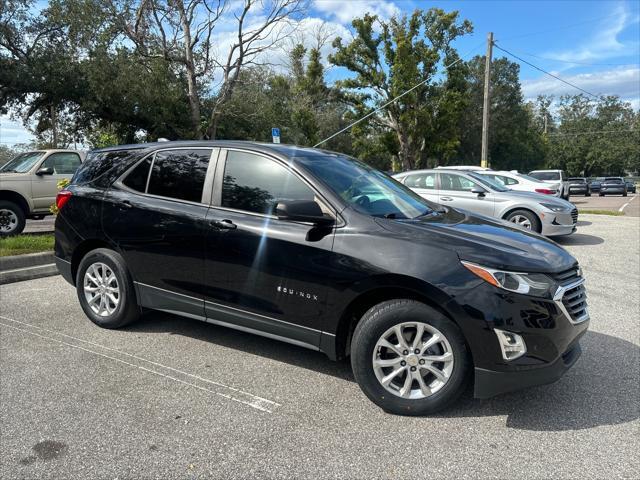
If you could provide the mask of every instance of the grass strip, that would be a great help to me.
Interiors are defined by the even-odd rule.
[[[3,238],[0,238],[0,257],[5,256],[18,255],[32,253],[52,251],[54,246],[54,234],[40,235],[31,235],[27,234]]]

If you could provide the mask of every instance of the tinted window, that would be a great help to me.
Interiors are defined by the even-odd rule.
[[[417,174],[412,174],[407,176],[404,182],[405,185],[411,188],[434,189],[435,187],[435,173],[419,173]]]
[[[614,177],[610,178],[606,178],[605,177],[604,182],[611,183],[623,183],[622,178],[617,177]]]
[[[157,152],[154,159],[149,180],[149,184],[147,193],[155,195],[195,202],[201,202],[207,167],[211,154],[211,150],[192,150],[183,149]]]
[[[126,186],[134,190],[141,192],[145,192],[146,190],[148,176],[151,163],[151,157],[148,157],[135,167],[127,176],[123,182]]]
[[[41,166],[41,168],[52,167],[55,174],[68,174],[73,175],[81,164],[80,157],[76,153],[66,152],[62,152],[60,153],[53,153],[45,160]]]
[[[296,160],[305,166],[307,170],[330,189],[346,203],[358,211],[372,216],[394,218],[412,218],[428,214],[438,207],[418,195],[406,186],[361,162],[347,156],[330,153],[317,153],[319,154],[297,156]]]
[[[315,194],[305,183],[283,166],[274,161],[258,155],[235,151],[228,151],[224,174],[221,205],[224,207],[264,214],[270,214],[278,201],[289,200],[315,200]]]
[[[94,152],[90,153],[77,171],[72,180],[74,184],[81,185],[93,182],[105,188],[140,157],[140,151],[122,150],[112,151]]]
[[[478,184],[462,176],[454,174],[442,173],[440,174],[441,188],[442,190],[461,191],[470,191],[475,187],[481,188]]]
[[[559,172],[530,172],[529,175],[539,180],[546,181],[548,181],[561,180]]]

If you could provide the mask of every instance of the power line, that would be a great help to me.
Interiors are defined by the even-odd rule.
[[[588,91],[549,72],[527,61],[507,50],[494,43],[495,47],[520,61],[530,66],[535,69],[540,71],[570,86],[591,96],[598,99],[598,96]]]
[[[319,142],[312,147],[315,148],[331,139],[348,130],[381,110],[382,110],[399,99],[431,80],[431,77],[420,82],[404,92],[390,100],[381,106],[373,110],[364,116]],[[443,69],[448,69],[461,61],[475,51],[480,46],[484,44],[484,41],[460,57],[455,61],[443,67]]]
[[[566,30],[566,29],[591,23],[595,23],[611,17],[619,17],[621,13],[616,13],[607,15],[596,18],[584,20],[579,22],[562,26],[524,34],[508,37],[503,40],[508,40],[528,37],[550,32],[561,30]],[[632,14],[638,12],[629,12]]]
[[[610,133],[615,133],[619,134],[623,133],[627,134],[628,133],[640,133],[640,131],[636,130],[596,130],[592,131],[579,132],[569,133],[563,133],[561,132],[548,134],[548,136],[575,136],[591,134]]]
[[[545,57],[535,55],[530,53],[524,52],[519,52],[520,54],[529,56],[544,60],[547,60],[562,63],[578,65],[589,66],[629,66],[633,65],[634,66],[639,65],[639,63],[590,63],[570,61],[563,60],[555,58]]]

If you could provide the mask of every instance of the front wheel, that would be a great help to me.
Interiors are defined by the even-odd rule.
[[[591,195],[591,193],[586,193],[585,195],[586,197],[590,197]]]
[[[628,194],[625,192],[624,194],[623,192],[623,197],[627,197]]]
[[[25,213],[20,206],[10,201],[4,201],[0,201],[0,237],[6,237],[20,234],[24,230],[26,223]]]
[[[91,321],[103,328],[115,329],[126,325],[138,319],[140,315],[140,310],[138,306],[135,291],[131,277],[127,269],[123,258],[117,252],[103,248],[99,248],[88,253],[82,260],[79,266],[76,281],[77,294],[82,308]]]
[[[380,303],[366,312],[355,329],[351,347],[351,363],[355,378],[367,397],[386,412],[403,415],[429,415],[451,405],[465,389],[469,363],[469,357],[464,339],[458,327],[441,313],[425,304],[416,301],[398,299]]]
[[[526,210],[515,210],[507,215],[506,220],[510,222],[514,223],[526,229],[534,231],[540,233],[542,228],[541,227],[541,223],[539,219],[536,214],[530,211]]]

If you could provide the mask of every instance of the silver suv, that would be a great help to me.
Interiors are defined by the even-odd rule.
[[[22,232],[27,218],[39,219],[51,213],[49,209],[54,202],[57,192],[57,183],[63,179],[71,179],[84,158],[85,154],[75,150],[62,150],[56,149],[26,152],[18,155],[0,168],[0,236],[16,235]]]
[[[405,172],[394,176],[397,180],[413,190],[424,198],[440,204],[509,221],[547,236],[569,235],[576,230],[578,214],[577,209],[569,202],[556,197],[535,193],[510,190],[503,185],[475,172],[456,170],[436,169],[438,170],[422,170]]]

